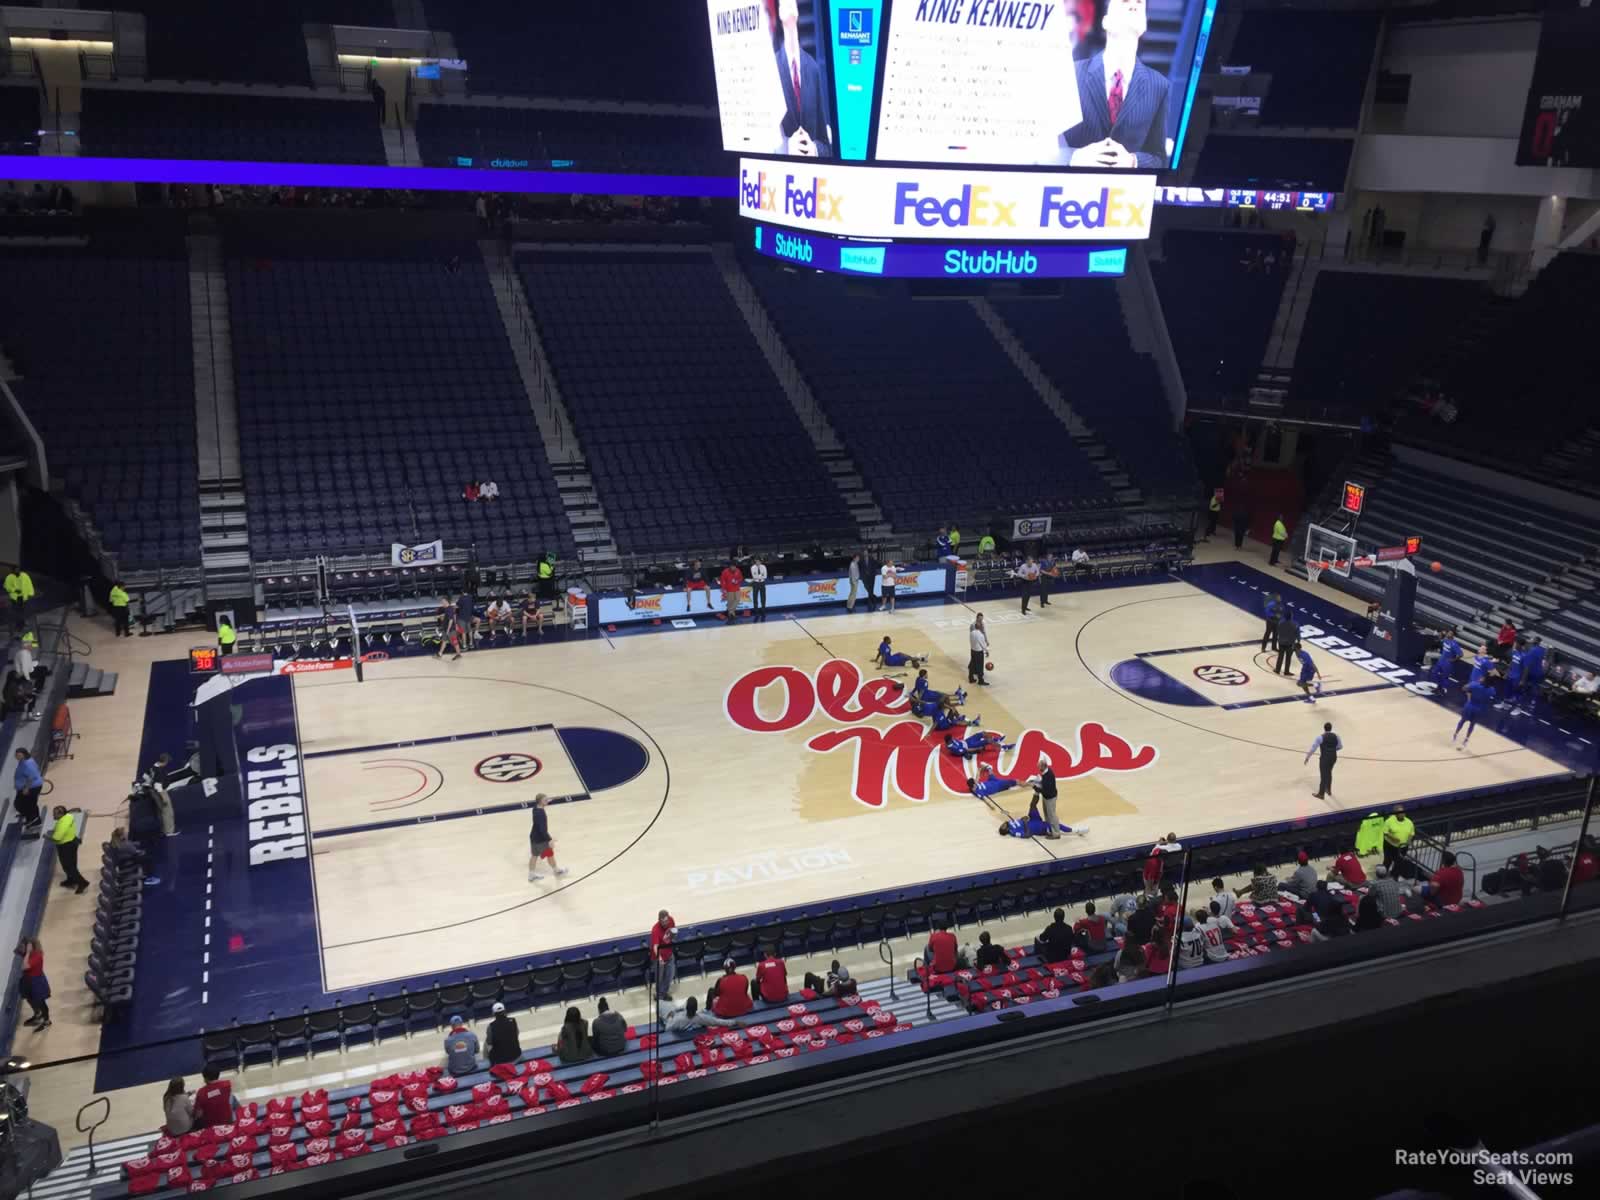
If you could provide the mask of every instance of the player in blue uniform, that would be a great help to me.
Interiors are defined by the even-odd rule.
[[[986,731],[980,731],[963,738],[958,738],[952,735],[945,738],[945,747],[948,753],[963,758],[971,758],[989,749],[1013,749],[1015,744],[1005,742],[1002,734]]]
[[[886,635],[878,647],[873,663],[878,666],[891,667],[911,666],[919,668],[928,660],[928,656],[918,656],[893,651],[890,637]]]
[[[1522,692],[1518,699],[1519,706],[1524,701],[1532,708],[1537,702],[1540,687],[1545,675],[1546,648],[1542,644],[1542,637],[1536,636],[1531,639],[1524,656],[1525,669]]]
[[[1264,596],[1264,614],[1265,626],[1259,652],[1265,653],[1270,643],[1275,650],[1277,646],[1276,633],[1279,621],[1284,611],[1284,606],[1280,596],[1275,593]]]
[[[945,701],[949,699],[957,706],[965,701],[966,695],[965,690],[959,688],[953,693],[945,693],[933,690],[928,681],[926,669],[920,669],[912,688],[911,707],[912,715],[926,719],[934,718]]]
[[[1498,710],[1506,708],[1511,701],[1520,695],[1523,689],[1527,667],[1527,639],[1518,638],[1511,653],[1505,676],[1506,684],[1502,699],[1493,706]]]
[[[1457,638],[1455,628],[1450,628],[1446,632],[1441,644],[1439,653],[1429,677],[1442,689],[1448,687],[1451,681],[1454,665],[1463,655],[1464,651]]]
[[[968,778],[967,785],[972,793],[982,799],[989,799],[1001,792],[1019,786],[1019,781],[1000,777],[988,763],[979,763],[976,778]]]
[[[1295,653],[1300,665],[1298,683],[1308,703],[1315,703],[1313,682],[1315,678],[1315,693],[1319,694],[1321,690],[1321,675],[1308,652],[1301,646]]]
[[[1466,690],[1466,700],[1456,729],[1452,736],[1452,744],[1465,725],[1466,733],[1457,748],[1464,751],[1478,720],[1493,704],[1493,693],[1485,682],[1474,682],[1468,684]]]
[[[1480,647],[1478,654],[1474,657],[1468,682],[1468,686],[1485,682],[1498,665],[1498,661],[1489,652],[1487,645]]]

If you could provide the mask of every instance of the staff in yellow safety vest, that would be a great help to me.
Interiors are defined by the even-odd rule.
[[[225,617],[218,617],[217,632],[220,656],[226,656],[232,653],[237,637],[236,631]]]
[[[114,636],[131,636],[129,617],[129,608],[130,598],[119,579],[111,584],[108,598],[114,625]]]
[[[54,843],[63,874],[62,886],[72,886],[79,895],[88,889],[90,883],[80,874],[77,862],[78,850],[83,838],[83,828],[86,818],[83,809],[70,810],[58,804],[53,810],[54,824],[49,838]]]
[[[4,578],[4,588],[11,605],[11,619],[13,628],[20,629],[25,623],[27,606],[36,593],[30,574],[19,566],[14,567]]]
[[[1381,849],[1383,842],[1383,832],[1385,820],[1381,814],[1373,812],[1360,823],[1355,840],[1355,852],[1360,856],[1375,854]]]
[[[1219,496],[1214,490],[1209,502],[1207,518],[1207,527],[1204,539],[1208,541],[1217,529],[1220,517],[1221,507],[1221,501]]]
[[[1397,860],[1402,858],[1407,847],[1415,835],[1415,824],[1405,815],[1402,807],[1397,806],[1384,824],[1383,830],[1384,842],[1384,864],[1393,876]]]
[[[1269,559],[1269,565],[1277,565],[1281,551],[1286,543],[1289,535],[1281,514],[1275,517],[1271,541],[1272,550]]]

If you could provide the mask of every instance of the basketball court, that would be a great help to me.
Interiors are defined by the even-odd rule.
[[[749,913],[1146,842],[1166,830],[1200,832],[1556,773],[1563,763],[1485,727],[1465,755],[1449,744],[1455,719],[1409,671],[1372,672],[1334,652],[1350,644],[1306,617],[1308,646],[1325,675],[1324,695],[1313,707],[1259,650],[1261,619],[1248,609],[1254,586],[1216,575],[1067,593],[1024,619],[1013,600],[932,605],[881,614],[802,615],[732,628],[702,619],[696,629],[470,653],[459,661],[413,658],[369,664],[363,683],[347,672],[295,676],[292,686],[304,776],[322,990],[337,994],[419,976],[438,977],[532,954],[636,935],[663,906],[694,927]],[[869,660],[886,632],[900,650],[927,654],[934,688],[963,685],[972,612],[985,611],[996,665],[991,688],[970,688],[964,711],[1016,747],[990,756],[999,771],[1022,779],[1047,755],[1061,780],[1060,819],[1089,833],[1054,843],[997,836],[998,814],[963,788],[969,768],[908,716],[899,690],[915,672],[874,670]],[[565,877],[528,880],[529,803],[539,791],[551,795],[550,824]],[[1345,740],[1331,801],[1314,799],[1315,768],[1301,761],[1324,720]],[[1026,786],[999,795],[999,804],[1018,815],[1028,807]]]

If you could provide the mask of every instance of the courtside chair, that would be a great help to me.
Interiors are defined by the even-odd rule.
[[[402,991],[406,1001],[408,1037],[418,1030],[437,1031],[440,1024],[440,1005],[438,992],[435,987],[413,994],[403,987]]]
[[[503,979],[498,972],[495,977],[471,982],[469,989],[469,1005],[473,1017],[478,1020],[492,1014],[492,1008],[495,1003],[501,1002],[503,994]]]
[[[500,1001],[505,1004],[508,1012],[531,1009],[532,978],[529,972],[515,972],[501,978]]]
[[[620,955],[610,955],[592,961],[592,967],[588,983],[588,989],[591,996],[597,996],[618,988],[622,970],[622,961]]]
[[[874,906],[858,913],[859,921],[855,937],[856,943],[859,946],[880,942],[884,935],[884,917],[885,909],[881,906]]]
[[[625,993],[634,987],[648,985],[650,970],[650,952],[646,949],[624,951],[620,956],[617,984],[620,993]]]
[[[721,974],[722,964],[729,956],[732,946],[732,937],[725,934],[707,937],[702,940],[698,957],[701,974]]]
[[[561,965],[561,977],[560,994],[563,999],[589,995],[593,971],[593,964],[589,959],[578,962]]]
[[[232,1029],[204,1034],[201,1039],[202,1063],[206,1066],[214,1066],[221,1070],[235,1070],[240,1064],[236,1026]]]
[[[279,1047],[277,1030],[273,1014],[269,1013],[267,1021],[239,1027],[236,1031],[239,1057],[239,1069],[242,1075],[252,1064],[252,1060],[258,1063],[264,1061],[273,1067],[279,1064]]]
[[[534,971],[531,976],[530,1003],[530,1011],[536,1011],[547,1002],[560,1003],[562,990],[563,974],[561,967],[553,966]]]
[[[373,1007],[373,1040],[375,1045],[381,1045],[385,1034],[400,1033],[408,1039],[411,1035],[408,999],[403,991],[401,995],[379,999],[375,994],[368,994]]]
[[[472,996],[471,983],[441,986],[435,981],[435,993],[437,1006],[435,1029],[442,1029],[452,1015],[466,1015]]]
[[[345,1040],[343,1026],[344,1009],[324,1010],[313,1012],[307,1006],[303,1011],[305,1030],[304,1034],[307,1060],[314,1060],[319,1047],[331,1041],[339,1052],[344,1052]]]

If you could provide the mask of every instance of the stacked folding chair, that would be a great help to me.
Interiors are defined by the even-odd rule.
[[[104,852],[97,907],[85,982],[104,1018],[113,1007],[131,1000],[141,922],[144,869],[136,864],[119,865],[107,845]]]

